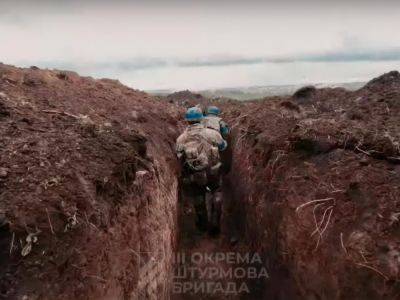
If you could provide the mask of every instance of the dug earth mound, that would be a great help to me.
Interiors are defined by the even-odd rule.
[[[181,112],[165,103],[157,102],[144,93],[130,89],[113,80],[96,80],[81,77],[71,72],[48,71],[35,69],[21,69],[0,65],[0,211],[5,225],[1,226],[0,237],[0,296],[9,299],[64,299],[118,299],[134,297],[140,292],[138,286],[147,285],[149,280],[139,274],[141,264],[146,263],[152,254],[162,251],[164,258],[158,267],[154,289],[165,290],[171,270],[171,259],[176,242],[177,188],[177,168],[174,150],[174,141],[178,134],[177,122]]]
[[[391,72],[373,80],[360,90],[353,92],[337,89],[316,90],[308,88],[293,96],[274,100],[225,106],[226,119],[234,126],[232,169],[229,180],[237,211],[236,231],[254,251],[263,253],[271,274],[270,280],[266,282],[266,295],[273,295],[273,299],[287,299],[285,281],[294,280],[299,299],[398,299],[400,295],[399,275],[400,253],[400,73]]]
[[[308,87],[291,97],[276,97],[262,101],[220,103],[226,119],[233,128],[231,145],[232,163],[224,184],[224,211],[221,237],[213,239],[203,236],[190,242],[190,223],[184,215],[179,197],[179,168],[175,156],[175,140],[182,128],[182,109],[174,100],[164,101],[124,86],[116,81],[85,78],[71,72],[41,70],[36,68],[22,69],[0,64],[0,298],[17,299],[170,299],[175,253],[189,251],[249,251],[260,254],[269,277],[249,285],[249,293],[228,297],[246,299],[395,299],[399,298],[400,236],[400,75],[395,71],[373,80],[360,90],[351,92],[341,89],[316,89]],[[193,299],[227,299],[226,295],[196,295]],[[180,294],[180,299],[191,299]]]

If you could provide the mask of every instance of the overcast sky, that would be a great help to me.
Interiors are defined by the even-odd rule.
[[[196,89],[219,87],[298,83],[311,81],[324,82],[366,80],[383,72],[400,68],[400,4],[395,1],[337,1],[333,4],[326,4],[322,1],[279,1],[279,5],[268,1],[71,1],[2,1],[0,3],[0,62],[22,66],[36,65],[41,67],[71,69],[86,75],[117,78],[126,84],[139,89],[187,88]]]

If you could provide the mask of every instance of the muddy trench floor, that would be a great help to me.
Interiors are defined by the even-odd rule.
[[[179,243],[177,252],[175,256],[175,270],[172,282],[171,299],[176,300],[193,299],[298,299],[293,280],[292,280],[288,271],[275,260],[276,253],[259,253],[253,250],[249,242],[245,240],[246,222],[246,216],[234,195],[234,190],[228,177],[225,177],[223,187],[223,210],[221,220],[221,233],[214,236],[198,230],[195,225],[195,218],[194,209],[189,199],[180,199],[179,230]],[[258,277],[250,276],[249,267],[257,270]],[[235,257],[232,261],[228,255]],[[219,283],[222,289],[216,288]],[[212,273],[218,270],[218,274]]]

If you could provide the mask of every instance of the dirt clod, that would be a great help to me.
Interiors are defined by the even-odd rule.
[[[0,178],[4,178],[8,176],[9,169],[7,168],[5,168],[1,167],[0,170]]]

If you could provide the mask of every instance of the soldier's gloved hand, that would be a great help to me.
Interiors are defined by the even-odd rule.
[[[223,122],[220,127],[220,131],[223,136],[228,136],[230,132],[230,130],[228,126],[227,126],[225,122]]]
[[[229,133],[229,128],[227,127],[222,127],[221,130],[221,134],[225,136],[227,136]]]
[[[219,145],[218,143],[218,147],[219,151],[224,151],[227,147],[228,145],[226,141],[224,139]]]

